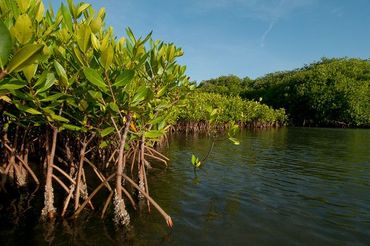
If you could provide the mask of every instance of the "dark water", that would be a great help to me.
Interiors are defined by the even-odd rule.
[[[144,210],[133,213],[133,225],[127,234],[115,229],[109,218],[100,221],[94,214],[75,222],[58,222],[53,230],[50,226],[39,224],[35,216],[38,212],[28,211],[17,225],[2,226],[0,232],[0,245],[45,245],[49,243],[53,245],[240,245],[361,245],[370,244],[370,130],[290,128],[255,131],[246,131],[240,135],[241,145],[235,146],[226,141],[217,142],[211,155],[203,168],[194,174],[190,161],[192,152],[202,156],[209,150],[210,140],[204,137],[178,136],[171,140],[169,148],[164,150],[171,159],[171,166],[166,170],[158,168],[151,170],[150,186],[151,194],[157,201],[174,219],[174,227],[171,231],[165,226],[165,222],[155,210],[150,215]]]

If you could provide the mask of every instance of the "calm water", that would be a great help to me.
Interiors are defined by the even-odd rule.
[[[353,245],[363,245],[370,244],[370,130],[290,128],[255,131],[245,131],[240,135],[241,145],[235,146],[226,141],[217,142],[211,155],[202,169],[195,176],[190,162],[191,154],[205,155],[210,145],[210,140],[204,137],[178,136],[171,140],[169,148],[164,150],[171,159],[171,166],[166,170],[157,167],[151,170],[150,187],[152,195],[163,208],[171,215],[174,221],[174,228],[170,231],[155,210],[149,215],[145,210],[134,212],[132,228],[125,234],[116,229],[109,218],[103,221],[91,215],[76,222],[58,222],[53,231],[50,226],[39,224],[37,220],[37,211],[27,211],[17,226],[1,223],[0,238],[0,245],[48,244],[57,245],[121,245],[125,243],[132,245],[326,245],[348,244]]]

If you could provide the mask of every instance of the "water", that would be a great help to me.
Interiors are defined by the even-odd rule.
[[[150,215],[144,210],[132,212],[133,226],[126,235],[115,228],[110,219],[101,220],[95,215],[90,215],[76,222],[58,222],[55,229],[48,236],[45,226],[32,219],[36,212],[24,216],[23,222],[0,230],[0,245],[40,244],[45,245],[50,242],[54,245],[120,245],[124,243],[132,245],[316,245],[336,245],[340,244],[363,245],[370,244],[370,130],[354,129],[284,128],[244,132],[240,135],[241,145],[235,146],[226,140],[217,142],[212,153],[202,169],[195,174],[191,166],[190,159],[192,153],[202,156],[206,154],[211,143],[206,137],[178,136],[171,139],[169,148],[164,150],[171,159],[170,167],[166,170],[157,165],[150,172],[150,186],[151,194],[156,200],[173,218],[174,226],[172,230],[167,228],[164,221],[153,207]]]

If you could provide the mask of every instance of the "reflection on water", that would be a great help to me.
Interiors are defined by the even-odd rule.
[[[205,245],[252,245],[271,244],[275,245],[324,244],[365,244],[370,242],[370,130],[289,128],[242,132],[240,136],[241,146],[235,146],[227,142],[217,142],[213,152],[204,167],[195,175],[191,166],[190,159],[192,153],[201,155],[207,152],[210,142],[206,137],[178,136],[173,138],[168,149],[164,150],[171,159],[171,166],[166,170],[154,168],[150,172],[150,182],[151,194],[158,202],[173,218],[175,226],[172,230],[167,229],[162,218],[154,211],[148,216],[147,211],[136,211],[133,217],[133,227],[126,231],[117,230],[109,219],[101,220],[92,214],[78,221],[58,222],[52,232],[52,245],[114,245],[125,243],[136,245]],[[40,223],[25,219],[26,223],[22,225],[5,227],[1,221],[0,245],[16,245],[32,242],[32,244],[47,244],[46,231]]]

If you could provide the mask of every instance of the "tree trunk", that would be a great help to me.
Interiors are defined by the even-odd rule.
[[[77,176],[76,180],[75,199],[75,205],[74,209],[75,211],[78,209],[79,205],[80,193],[82,178],[83,165],[85,157],[86,147],[87,147],[86,138],[82,144],[82,147],[80,153],[80,159]]]
[[[130,223],[130,217],[127,211],[126,210],[124,201],[122,198],[122,175],[124,168],[125,163],[125,159],[124,157],[125,153],[124,149],[129,128],[130,122],[130,115],[126,115],[126,122],[124,127],[123,134],[120,134],[120,143],[118,159],[117,167],[116,172],[116,185],[114,201],[115,213],[115,217],[114,221],[118,224],[127,225]]]

